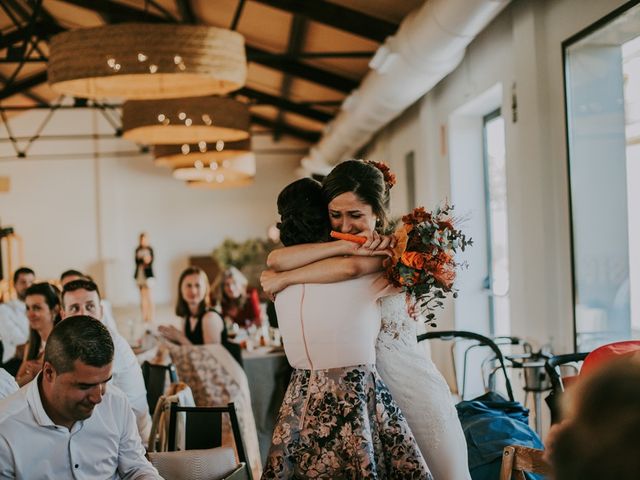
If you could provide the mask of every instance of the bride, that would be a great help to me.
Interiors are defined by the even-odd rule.
[[[404,293],[381,298],[382,326],[376,345],[376,367],[407,420],[435,480],[470,480],[466,443],[448,385],[431,360],[418,347],[416,337],[417,322],[409,315]],[[393,177],[383,165],[357,160],[350,160],[337,165],[323,182],[323,195],[328,204],[329,218],[333,229],[341,232],[365,236],[368,240],[361,248],[374,252],[393,246],[394,238],[377,234],[377,229],[383,229],[387,222],[386,206]],[[262,286],[269,292],[275,293],[303,279],[308,283],[337,282],[321,269],[313,268],[314,263],[330,257],[353,255],[354,246],[342,241],[297,245],[277,250],[271,253],[267,265],[277,273],[266,276]],[[343,268],[345,279],[359,274],[357,269]],[[348,264],[351,259],[347,257],[343,261]]]

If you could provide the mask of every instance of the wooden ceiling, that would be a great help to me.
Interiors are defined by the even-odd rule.
[[[46,66],[49,39],[57,33],[70,29],[125,22],[154,22],[200,24],[233,29],[244,35],[248,62],[248,76],[246,86],[232,95],[251,104],[253,128],[257,131],[269,130],[276,141],[285,134],[312,144],[317,141],[325,124],[335,116],[343,99],[358,85],[367,72],[369,59],[386,37],[395,33],[401,20],[412,10],[420,6],[420,0],[153,0],[0,0],[0,110],[4,120],[30,108],[47,108],[59,98],[47,85]],[[78,99],[73,105],[84,109],[88,103]]]

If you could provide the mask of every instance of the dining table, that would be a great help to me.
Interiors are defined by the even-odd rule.
[[[249,386],[252,408],[255,419],[262,462],[265,463],[271,442],[271,438],[279,410],[291,377],[292,369],[286,358],[282,347],[261,346],[251,350],[242,350],[243,363]]]

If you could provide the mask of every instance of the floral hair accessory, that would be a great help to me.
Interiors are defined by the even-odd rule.
[[[396,184],[396,176],[392,173],[390,169],[385,163],[368,160],[367,163],[375,167],[381,171],[383,175],[385,183],[388,191]]]

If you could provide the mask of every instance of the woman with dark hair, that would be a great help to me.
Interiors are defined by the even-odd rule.
[[[304,284],[291,277],[289,286],[278,294],[275,301],[279,324],[288,361],[295,369],[280,410],[262,479],[307,478],[403,478],[432,479],[424,459],[402,414],[375,368],[375,341],[381,324],[377,299],[393,291],[379,273],[381,266],[381,259],[360,257],[352,264],[360,266],[351,272],[364,274],[346,281],[323,284]],[[298,245],[302,242],[324,242],[328,239],[329,225],[319,183],[309,179],[302,179],[287,186],[278,197],[281,238],[285,245]],[[314,264],[336,276],[344,276],[336,259],[330,258]]]
[[[55,325],[59,321],[60,305],[60,292],[56,287],[46,282],[31,285],[26,291],[25,296],[26,311],[29,323],[29,340],[26,346],[23,361],[16,375],[17,384],[22,386],[34,379],[42,368],[42,356],[46,342]]]
[[[161,326],[157,329],[167,340],[180,345],[197,345],[222,343],[223,337],[226,332],[221,316],[209,307],[209,283],[206,273],[198,267],[190,266],[181,273],[178,284],[178,296],[174,314],[183,319],[183,329],[179,330],[173,326]]]
[[[376,367],[404,414],[426,460],[436,479],[470,480],[466,443],[448,385],[431,360],[418,347],[416,337],[417,322],[408,311],[405,294],[385,296],[380,302],[382,323],[376,346]],[[364,236],[368,239],[361,248],[352,243],[351,254],[338,242],[291,247],[272,252],[268,261],[269,267],[280,272],[267,274],[263,287],[270,293],[275,293],[292,284],[292,278],[297,282],[334,282],[348,277],[337,278],[326,269],[318,268],[319,261],[342,255],[350,255],[361,250],[377,252],[393,244],[395,238],[378,234],[386,227],[389,190],[396,180],[386,165],[358,160],[349,160],[336,166],[324,180],[323,190],[332,229],[340,232]],[[347,263],[349,259],[332,258]]]

